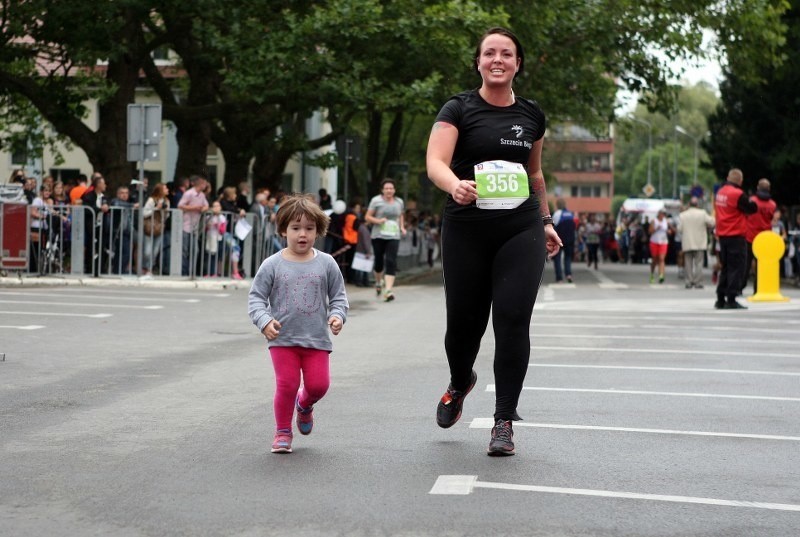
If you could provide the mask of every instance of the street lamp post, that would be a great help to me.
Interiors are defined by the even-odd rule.
[[[673,146],[674,150],[673,167],[673,178],[672,199],[677,199],[677,158],[678,154],[677,147],[677,131],[678,130],[674,129],[673,134]]]
[[[627,116],[632,121],[637,122],[643,124],[647,126],[649,130],[648,143],[648,161],[647,182],[648,186],[652,184],[652,134],[653,128],[651,123],[645,120],[637,118],[633,116]]]
[[[698,148],[700,139],[692,135],[680,126],[676,124],[675,131],[686,136],[690,138],[694,141],[694,169],[693,184],[697,185],[698,161]]]
[[[662,158],[662,154],[663,153],[659,152],[658,157],[658,168],[659,172],[658,179],[659,177],[658,188],[658,196],[663,199],[663,173]]]

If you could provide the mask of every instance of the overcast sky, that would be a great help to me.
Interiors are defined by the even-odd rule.
[[[696,61],[686,62],[682,62],[686,69],[686,71],[678,82],[682,82],[688,85],[694,85],[700,82],[705,81],[718,90],[721,77],[721,68],[719,62],[713,59],[702,61],[698,66]],[[618,103],[617,112],[618,116],[623,116],[632,112],[636,107],[636,99],[634,94],[624,91],[620,91],[617,96]],[[709,46],[708,42],[705,46]]]

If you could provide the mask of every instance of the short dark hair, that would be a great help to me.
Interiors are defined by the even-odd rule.
[[[395,180],[391,178],[385,178],[381,183],[380,185],[381,191],[385,185],[388,184],[393,184],[391,185],[395,187],[396,190],[397,186]]]
[[[516,53],[519,60],[519,66],[514,78],[523,72],[524,64],[524,51],[521,43],[514,33],[507,29],[502,27],[494,27],[487,30],[481,37],[478,42],[473,59],[473,68],[478,73],[478,60],[480,56],[482,45],[486,38],[492,35],[502,35],[511,39],[517,49]]]

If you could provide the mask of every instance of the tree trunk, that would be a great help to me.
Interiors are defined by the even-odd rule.
[[[294,152],[286,150],[280,150],[275,147],[270,148],[266,148],[257,154],[253,163],[253,188],[255,192],[260,188],[268,188],[274,193],[282,189],[283,171]]]
[[[176,121],[176,136],[178,147],[178,158],[176,163],[175,174],[176,180],[183,177],[188,177],[195,174],[204,176],[208,176],[207,159],[207,153],[210,140],[210,126],[208,121],[195,122],[187,121]]]

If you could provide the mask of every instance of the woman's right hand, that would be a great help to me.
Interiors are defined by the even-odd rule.
[[[468,205],[474,202],[478,197],[475,181],[467,180],[459,180],[456,184],[454,189],[450,193],[454,201],[460,205]]]

